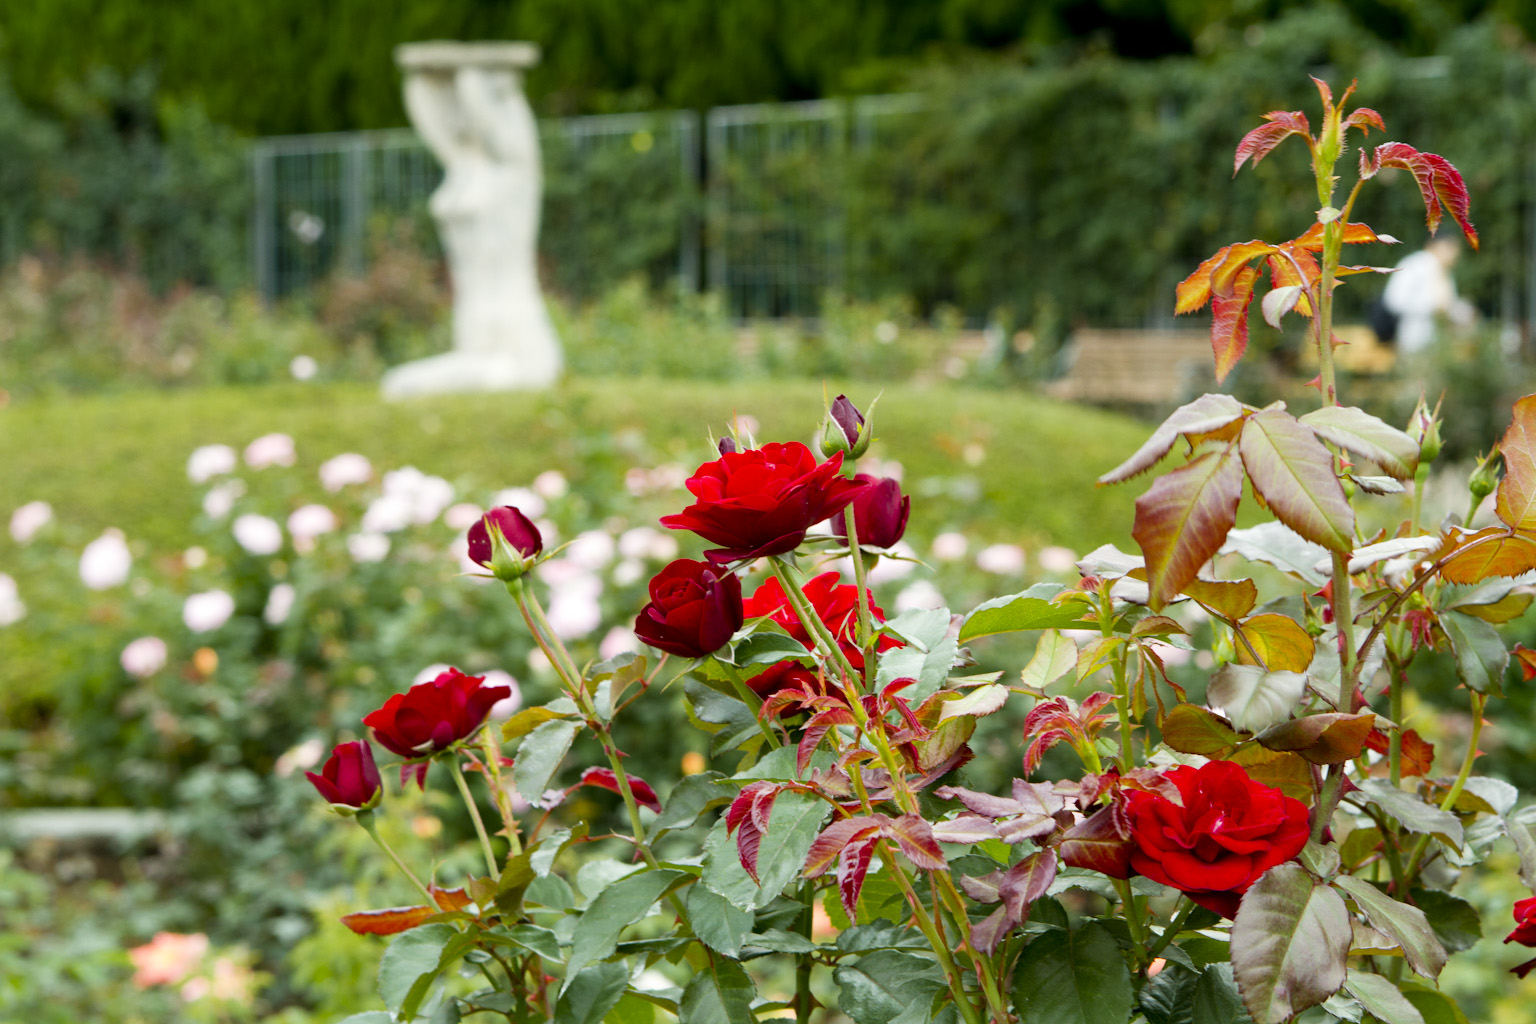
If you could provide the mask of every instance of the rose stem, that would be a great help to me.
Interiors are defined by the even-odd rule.
[[[456,785],[473,821],[490,877],[495,878],[499,876],[495,855],[479,809],[464,777],[456,752],[450,752],[450,756],[445,759]]]
[[[396,866],[423,895],[429,907],[436,906],[436,901],[429,890],[379,834],[376,829],[371,811],[365,811],[358,814],[355,819]]]

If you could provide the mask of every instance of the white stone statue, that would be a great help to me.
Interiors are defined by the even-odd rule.
[[[422,138],[445,168],[445,179],[429,201],[447,256],[453,295],[452,352],[394,367],[383,376],[385,398],[454,392],[545,388],[556,380],[562,367],[561,346],[550,322],[538,282],[536,256],[542,184],[541,160],[535,121],[521,87],[522,71],[538,62],[539,52],[535,44],[431,42],[401,45],[395,59],[405,74],[405,107]]]

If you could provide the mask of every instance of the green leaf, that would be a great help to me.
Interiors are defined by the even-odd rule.
[[[751,1005],[756,992],[754,984],[743,968],[735,961],[719,957],[711,957],[705,965],[692,976],[684,990],[679,1009],[678,1024],[739,1024],[754,1020]]]
[[[1142,989],[1138,997],[1138,1005],[1149,1024],[1192,1024],[1194,992],[1200,977],[1199,973],[1169,962]]]
[[[1013,995],[1023,1019],[1061,1024],[1117,1024],[1128,1019],[1134,1002],[1131,977],[1113,935],[1101,925],[1091,922],[1075,931],[1049,931],[1035,938],[1025,948],[1015,973]]]
[[[748,739],[760,734],[754,711],[733,695],[723,693],[696,679],[690,678],[683,685],[690,712],[704,731],[713,733],[710,753],[717,754],[733,749]]]
[[[1404,983],[1401,987],[1405,997],[1423,1017],[1425,1024],[1469,1024],[1468,1019],[1453,998],[1442,992],[1416,984]]]
[[[528,852],[528,867],[537,878],[547,876],[560,852],[574,841],[580,841],[586,837],[589,827],[585,821],[570,829],[561,829],[548,833],[538,841],[535,847]]]
[[[1306,675],[1294,672],[1266,672],[1254,666],[1224,664],[1211,676],[1207,691],[1207,703],[1223,709],[1234,726],[1247,732],[1258,732],[1289,718],[1305,693]]]
[[[551,721],[568,717],[567,713],[553,709],[547,706],[525,708],[511,716],[502,726],[502,738],[505,743],[528,734],[539,726]]]
[[[759,884],[754,882],[741,865],[734,838],[726,835],[724,820],[718,821],[706,841],[702,882],[744,911],[766,906],[791,882],[799,876],[810,848],[831,808],[825,801],[802,793],[786,791],[775,800],[766,832],[761,839],[758,855]],[[792,748],[780,748],[793,754]]]
[[[739,956],[743,939],[754,928],[754,916],[750,911],[738,908],[723,896],[700,884],[689,887],[687,902],[688,920],[698,938],[715,951],[732,958]]]
[[[953,699],[945,700],[940,709],[940,722],[961,716],[982,717],[989,715],[1001,709],[1010,694],[1008,688],[998,684],[987,684],[956,695]]]
[[[1287,862],[1270,869],[1244,895],[1231,934],[1232,968],[1243,1000],[1256,1024],[1281,1024],[1296,1014],[1327,999],[1342,986],[1352,934],[1349,914],[1339,893],[1317,882],[1301,867]]]
[[[568,975],[556,1005],[554,1020],[555,1024],[600,1024],[605,1016],[616,1006],[626,990],[629,979],[629,968],[622,962],[595,963],[572,975]]]
[[[1502,695],[1501,686],[1508,659],[1508,653],[1502,639],[1493,625],[1485,620],[1457,611],[1445,611],[1439,617],[1440,623],[1454,650],[1460,678],[1467,687],[1480,693]]]
[[[676,882],[689,877],[684,872],[666,869],[657,869],[637,872],[609,885],[601,891],[583,913],[572,934],[572,947],[567,969],[567,985],[573,974],[578,973],[588,965],[612,955],[622,930],[642,917]]]
[[[1453,813],[1432,807],[1416,797],[1380,779],[1363,780],[1358,787],[1362,796],[1412,832],[1431,835],[1440,839],[1459,849],[1464,841],[1464,830],[1460,821]]]
[[[632,993],[626,993],[609,1013],[604,1017],[603,1024],[654,1024],[656,1017],[656,1005]]]
[[[1425,914],[1442,945],[1451,953],[1460,952],[1471,948],[1483,937],[1479,913],[1471,904],[1451,894],[1437,890],[1415,888],[1411,893],[1415,903]]]
[[[1210,965],[1202,973],[1195,989],[1192,1007],[1191,1024],[1251,1024],[1252,1019],[1244,1006],[1234,980],[1231,963],[1219,962]]]
[[[548,787],[552,777],[567,753],[580,726],[577,722],[562,720],[551,720],[536,727],[524,738],[518,750],[513,770],[513,781],[520,795],[531,803],[537,802]]]
[[[1194,704],[1180,704],[1169,711],[1164,720],[1162,730],[1163,742],[1176,751],[1219,759],[1226,757],[1233,751],[1242,738],[1226,721],[1205,708]]]
[[[837,948],[844,952],[858,952],[879,949],[928,949],[927,941],[918,930],[889,920],[879,919],[867,924],[853,926],[841,932],[836,939]]]
[[[800,641],[784,633],[771,630],[760,630],[749,635],[735,645],[733,657],[735,664],[742,667],[758,664],[774,664],[787,659],[800,659],[812,657],[811,653]]]
[[[485,932],[484,936],[487,941],[509,944],[534,953],[548,960],[555,962],[561,961],[559,942],[554,932],[547,928],[525,923],[508,928],[493,929]]]
[[[1033,586],[1021,593],[992,599],[979,605],[968,614],[959,633],[958,642],[964,643],[977,638],[1001,633],[1040,629],[1087,628],[1092,624],[1082,620],[1083,606],[1074,600],[1055,604],[1051,599],[1065,589],[1060,584],[1042,583]]]
[[[1122,464],[1099,478],[1100,485],[1122,482],[1152,467],[1167,454],[1181,434],[1201,435],[1216,431],[1240,418],[1244,412],[1244,407],[1237,399],[1225,394],[1205,394],[1190,403],[1175,410],[1134,454]]]
[[[390,942],[381,959],[378,974],[378,990],[387,1007],[408,1020],[410,1015],[403,1012],[402,1008],[409,1000],[418,1005],[422,995],[412,996],[419,983],[423,994],[436,976],[448,945],[461,934],[449,924],[440,923],[423,925],[402,933]]]
[[[1324,440],[1334,444],[1341,449],[1373,462],[1389,475],[1399,480],[1413,479],[1419,456],[1418,444],[1404,432],[1357,408],[1351,407],[1325,406],[1299,417],[1299,421]]]
[[[652,822],[647,832],[647,842],[654,842],[663,832],[692,826],[703,811],[711,806],[729,802],[733,798],[734,790],[730,787],[717,784],[726,776],[716,771],[706,771],[680,779],[669,795],[661,813]]]
[[[1383,976],[1350,968],[1346,973],[1345,987],[1361,1004],[1367,1011],[1384,1024],[1425,1024],[1423,1016],[1393,983]]]
[[[1265,563],[1302,580],[1313,587],[1321,587],[1326,581],[1328,575],[1317,570],[1318,563],[1329,559],[1327,550],[1305,539],[1282,523],[1269,521],[1247,529],[1235,529],[1229,532],[1221,553],[1235,553],[1250,561]]]
[[[1398,942],[1411,968],[1421,975],[1432,980],[1436,979],[1447,960],[1447,954],[1422,910],[1393,899],[1365,880],[1344,874],[1334,879],[1334,885],[1352,897],[1369,924]]]
[[[1075,642],[1053,629],[1042,633],[1029,662],[1022,671],[1021,678],[1025,686],[1041,689],[1075,669],[1078,654]]]
[[[1235,523],[1237,507],[1242,493],[1242,467],[1233,444],[1222,449],[1204,452],[1178,468],[1158,478],[1136,502],[1133,536],[1145,556],[1150,607],[1158,611],[1196,577],[1199,570],[1217,553]]]
[[[859,1024],[894,1024],[898,1021],[928,1023],[934,996],[946,987],[941,971],[933,960],[893,950],[878,950],[859,958],[855,963],[839,965],[833,973],[840,990],[838,1009]]]
[[[926,651],[934,650],[947,638],[951,620],[950,612],[946,608],[930,609],[917,608],[908,610],[885,622],[882,628],[884,632],[892,633]]]
[[[366,1011],[351,1015],[337,1022],[337,1024],[394,1024],[395,1017],[386,1011]]]
[[[765,931],[748,935],[743,941],[744,946],[755,947],[773,952],[795,955],[813,953],[820,947],[801,935],[776,928],[770,928]]]
[[[1301,536],[1335,552],[1348,553],[1353,547],[1354,513],[1335,474],[1333,456],[1307,428],[1281,409],[1267,409],[1246,418],[1239,442],[1243,465],[1255,490],[1279,520]]]

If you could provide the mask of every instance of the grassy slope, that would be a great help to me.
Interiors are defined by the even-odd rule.
[[[721,432],[736,411],[757,417],[760,440],[810,438],[822,410],[821,387],[809,382],[708,383],[643,380],[575,380],[548,394],[458,397],[387,406],[370,386],[300,385],[209,391],[135,393],[69,400],[15,403],[0,410],[0,517],[27,500],[48,499],[62,517],[92,530],[113,525],[160,548],[184,545],[185,518],[198,500],[184,473],[187,456],[198,444],[225,443],[240,447],[263,433],[281,430],[296,436],[301,464],[312,467],[339,451],[362,451],[384,469],[410,464],[485,489],[525,483],[540,470],[559,466],[586,488],[619,488],[624,467],[666,458],[692,466],[707,456],[706,431]],[[1136,487],[1095,489],[1093,478],[1129,454],[1146,435],[1146,427],[1124,418],[1010,392],[937,387],[888,387],[878,405],[876,454],[902,460],[914,498],[914,523],[924,535],[946,527],[964,528],[982,539],[1065,544],[1082,551],[1109,540],[1127,546]],[[869,397],[861,388],[852,395],[863,406]],[[11,541],[0,533],[0,552]]]

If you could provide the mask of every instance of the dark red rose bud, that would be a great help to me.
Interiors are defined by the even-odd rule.
[[[722,648],[743,623],[743,602],[739,577],[707,562],[679,559],[668,565],[649,582],[650,600],[636,620],[635,633],[642,641],[660,650],[690,658],[703,657]]]
[[[854,511],[856,533],[860,545],[883,549],[891,548],[902,538],[910,513],[910,497],[902,494],[899,482],[891,478],[879,478],[866,474],[858,474],[854,479],[867,485],[854,499],[851,505]],[[847,533],[844,517],[838,516],[830,520],[834,535],[847,542]]]
[[[381,779],[369,743],[359,740],[337,745],[319,773],[306,772],[307,777],[327,802],[339,813],[348,815],[373,808],[378,803],[382,793]]]
[[[828,457],[838,453],[846,454],[850,458],[858,458],[868,449],[871,437],[865,417],[844,395],[839,395],[829,407],[827,419],[823,423],[820,445],[823,456]]]
[[[843,456],[837,455],[820,464],[804,444],[794,442],[723,454],[718,460],[701,465],[685,485],[698,500],[681,513],[661,518],[662,526],[690,530],[721,547],[704,552],[707,559],[716,563],[788,553],[797,548],[809,528],[841,512],[864,485],[839,476]]]
[[[728,435],[720,438],[717,443],[717,449],[721,455],[738,453],[740,449],[735,439]]]
[[[483,686],[483,677],[468,676],[451,667],[431,681],[414,686],[407,692],[391,696],[382,707],[363,718],[363,723],[371,728],[377,742],[407,760],[431,756],[474,734],[484,722],[491,707],[498,701],[511,695],[510,686]],[[419,783],[424,780],[425,767],[423,763],[416,774]],[[402,766],[402,783],[408,775],[407,766]]]
[[[468,531],[468,556],[470,560],[490,570],[499,579],[508,582],[522,578],[542,551],[542,538],[536,526],[516,507],[504,506],[488,511]]]
[[[1253,781],[1239,764],[1217,760],[1196,768],[1181,765],[1162,773],[1162,779],[1174,783],[1182,798],[1182,807],[1165,796],[1138,790],[1128,791],[1126,809],[1130,822],[1131,866],[1137,873],[1185,892],[1195,902],[1232,919],[1236,915],[1242,894],[1269,868],[1296,857],[1309,839],[1308,808],[1279,790]]]

